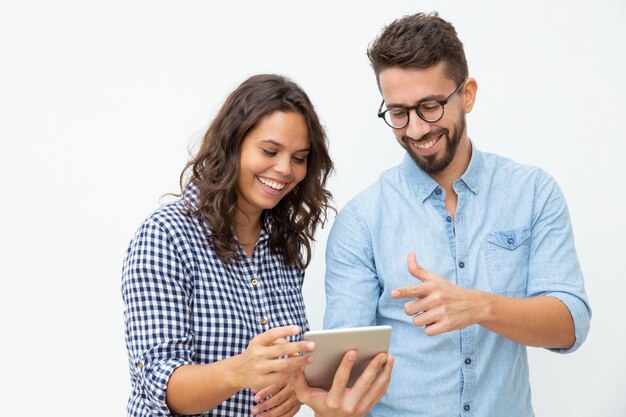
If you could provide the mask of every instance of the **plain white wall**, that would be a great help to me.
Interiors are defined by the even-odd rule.
[[[623,160],[626,125],[626,4],[622,1],[390,1],[183,1],[2,1],[0,14],[0,176],[2,195],[0,222],[0,303],[1,357],[0,387],[3,415],[124,415],[129,385],[123,334],[120,270],[127,243],[143,218],[160,204],[162,194],[178,190],[178,176],[192,147],[230,90],[250,74],[275,71],[290,76],[307,90],[326,127],[337,172],[329,183],[338,208],[375,179],[382,170],[398,163],[403,153],[384,124],[374,116],[381,99],[365,55],[366,47],[384,25],[403,14],[436,10],[455,25],[465,46],[471,73],[479,81],[478,100],[467,121],[470,136],[479,148],[547,169],[560,184],[568,200],[580,260],[594,313],[589,339],[575,355],[562,356],[530,348],[531,374],[537,416],[625,416],[626,388],[624,274],[626,218],[626,165]],[[320,232],[315,258],[306,275],[305,298],[312,328],[321,328],[324,305],[323,281],[326,229]]]

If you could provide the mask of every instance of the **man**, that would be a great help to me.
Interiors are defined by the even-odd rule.
[[[394,329],[390,350],[397,360],[387,394],[372,411],[373,416],[532,416],[526,346],[544,347],[563,354],[576,350],[587,336],[591,313],[574,247],[572,232],[564,199],[555,181],[539,168],[523,166],[502,157],[479,151],[467,134],[465,115],[473,109],[478,82],[469,76],[463,47],[452,25],[434,14],[406,16],[388,25],[367,51],[383,98],[379,115],[390,127],[396,139],[407,151],[402,164],[383,173],[377,182],[353,199],[338,215],[328,240],[326,286],[327,306],[324,327],[329,328],[390,324]]]

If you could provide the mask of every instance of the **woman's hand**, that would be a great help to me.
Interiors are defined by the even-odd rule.
[[[394,358],[384,353],[378,354],[369,364],[352,388],[347,388],[347,384],[351,370],[357,358],[357,351],[351,350],[345,354],[336,372],[331,389],[328,392],[322,389],[309,387],[301,371],[292,383],[299,400],[313,409],[317,417],[331,416],[336,417],[346,416],[355,417],[365,416],[386,392],[390,381]]]
[[[234,386],[239,388],[262,389],[278,383],[284,383],[294,378],[311,359],[312,357],[296,355],[300,352],[307,352],[314,349],[315,343],[308,341],[280,343],[279,339],[298,334],[301,330],[299,326],[285,326],[273,328],[256,336],[252,339],[244,352],[231,358],[235,363],[230,376]]]
[[[263,412],[263,417],[292,417],[299,411],[301,404],[296,395],[292,387],[285,382],[283,383],[275,384],[265,388],[255,393],[254,401],[258,403],[252,410],[252,414],[256,415]]]

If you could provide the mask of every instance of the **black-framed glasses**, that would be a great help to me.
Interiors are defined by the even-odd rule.
[[[425,99],[412,106],[407,107],[401,106],[392,106],[381,112],[385,100],[383,100],[378,111],[378,117],[382,118],[389,126],[395,129],[400,129],[405,127],[409,124],[410,111],[415,110],[419,117],[426,122],[430,123],[434,123],[440,120],[444,114],[444,107],[460,90],[467,80],[464,80],[448,97],[443,100]]]

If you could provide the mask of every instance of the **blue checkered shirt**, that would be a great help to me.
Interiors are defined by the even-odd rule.
[[[251,259],[242,254],[242,260],[228,264],[221,262],[209,238],[211,232],[201,218],[184,214],[185,206],[182,198],[160,208],[144,221],[130,243],[123,266],[122,281],[122,293],[125,304],[125,329],[132,388],[127,408],[129,416],[172,416],[165,402],[165,394],[169,377],[176,368],[184,364],[207,364],[242,353],[254,336],[274,327],[294,324],[308,329],[301,289],[305,271],[295,266],[285,266],[281,257],[271,252],[268,245],[268,239],[272,231],[271,216],[266,216],[263,229]],[[203,416],[248,416],[254,406],[251,390],[243,389],[211,411],[207,411]],[[197,190],[190,185],[184,195],[193,205],[197,203]]]

